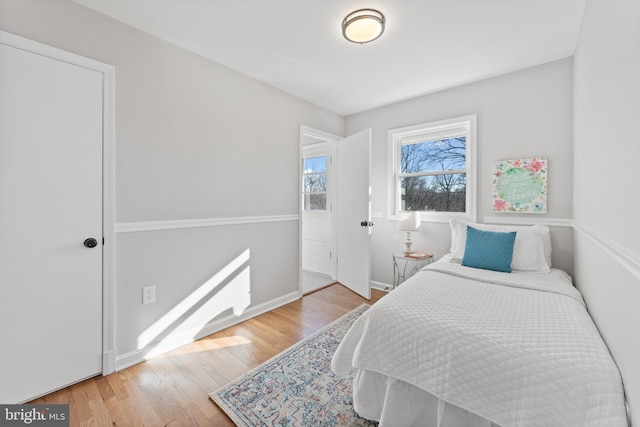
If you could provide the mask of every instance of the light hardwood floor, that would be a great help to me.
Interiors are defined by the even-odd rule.
[[[372,290],[372,299],[367,301],[338,283],[305,296],[301,299],[150,360],[110,375],[95,377],[38,399],[29,403],[42,404],[70,403],[70,426],[146,426],[150,427],[169,426],[234,426],[233,422],[209,399],[208,394],[313,333],[363,303],[372,304],[386,294],[382,291]]]

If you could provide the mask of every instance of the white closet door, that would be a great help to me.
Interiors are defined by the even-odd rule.
[[[0,403],[22,402],[100,373],[102,368],[102,87],[102,73],[0,43],[0,343]],[[96,247],[87,247],[82,243],[91,238],[96,240]]]

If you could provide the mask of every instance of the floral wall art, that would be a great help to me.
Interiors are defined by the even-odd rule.
[[[547,209],[547,160],[543,158],[526,158],[528,159],[504,160],[495,163],[493,178],[493,212],[540,213],[546,213]]]

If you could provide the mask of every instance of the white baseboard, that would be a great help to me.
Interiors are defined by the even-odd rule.
[[[240,315],[230,315],[210,322],[202,328],[182,332],[172,337],[168,340],[166,339],[159,343],[152,344],[142,349],[135,350],[115,357],[115,369],[119,371],[154,357],[195,341],[229,327],[294,301],[300,298],[300,292],[296,291],[270,301],[249,308]]]
[[[117,356],[115,351],[103,351],[102,368],[102,374],[105,375],[115,372],[116,368],[116,356]]]
[[[371,282],[371,288],[387,292],[391,290],[393,286],[382,282],[372,281]]]

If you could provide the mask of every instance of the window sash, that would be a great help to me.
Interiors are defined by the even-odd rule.
[[[442,213],[465,212],[466,208],[466,174],[441,174],[436,175],[417,177],[411,177],[400,180],[401,193],[400,196],[400,206],[402,212],[408,210],[433,213],[438,212]]]
[[[442,121],[389,130],[389,168],[388,177],[389,181],[387,201],[387,219],[394,219],[401,210],[402,205],[401,182],[403,178],[412,177],[464,174],[466,178],[466,187],[465,212],[436,211],[424,211],[423,221],[446,222],[455,217],[475,221],[477,213],[476,174],[476,131],[477,115],[470,115]],[[455,169],[405,173],[401,172],[401,152],[403,145],[433,142],[441,140],[460,137],[465,137],[465,169]]]
[[[429,176],[440,175],[463,174],[467,174],[467,169],[446,169],[448,170],[434,171],[425,172],[403,173],[397,173],[398,180],[399,179],[406,177]]]
[[[469,131],[468,126],[454,126],[453,128],[445,130],[433,130],[425,128],[406,134],[399,135],[394,143],[394,156],[396,160],[394,164],[394,173],[441,173],[461,169],[448,169],[441,165],[444,169],[438,169],[436,165],[434,168],[430,162],[424,170],[417,172],[402,172],[405,148],[412,146],[425,144],[426,148],[418,147],[418,153],[423,150],[427,150],[427,152],[434,152],[438,150],[436,143],[446,141],[445,148],[439,152],[452,150],[459,153],[463,147],[457,146],[455,142],[450,142],[450,140],[463,139],[464,151],[464,161],[460,159],[450,159],[449,166],[457,166],[464,162],[465,171],[468,167],[467,155],[469,151],[467,148]],[[409,156],[413,157],[413,150],[408,152]],[[414,160],[407,156],[407,161],[413,162]]]
[[[412,136],[406,136],[401,139],[401,144],[406,145],[427,142],[434,142],[442,140],[459,138],[460,137],[466,137],[468,133],[468,129],[461,127],[450,130],[444,131],[435,131],[431,132],[427,130]]]
[[[398,189],[396,199],[396,207],[399,212],[406,212],[406,206],[402,189],[403,178],[439,176],[464,175],[466,176],[468,168],[460,169],[448,169],[427,171],[415,172],[399,172],[402,168],[402,159],[401,152],[403,147],[409,145],[433,142],[456,138],[465,138],[465,156],[467,151],[466,146],[467,131],[459,128],[446,132],[423,132],[418,135],[410,137],[400,138],[396,146],[396,153],[398,160],[396,167],[396,181]],[[438,211],[436,212],[447,213],[460,212],[459,211]],[[420,212],[433,212],[424,210]],[[465,157],[465,167],[467,164]],[[466,190],[466,182],[465,184],[465,192]]]

